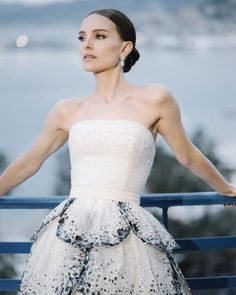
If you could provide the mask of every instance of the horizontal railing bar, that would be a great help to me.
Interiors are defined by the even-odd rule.
[[[207,205],[218,205],[223,204],[236,203],[236,198],[229,197],[225,196],[222,196],[215,192],[198,192],[192,193],[165,193],[159,194],[142,194],[141,201],[140,205],[146,207],[152,207],[167,208],[177,206],[186,206]]]
[[[13,254],[24,254],[29,253],[32,245],[32,242],[0,242],[0,254],[8,254],[12,253]]]
[[[180,249],[175,251],[176,252],[188,251],[197,250],[212,250],[229,249],[236,248],[236,236],[225,236],[223,237],[211,237],[195,238],[191,238],[175,239],[181,248]],[[0,242],[0,254],[15,253],[29,253],[30,250],[32,245],[32,242]]]
[[[196,192],[194,193],[181,193],[149,194],[145,194],[141,195],[141,200],[140,205],[144,207],[153,207],[166,208],[176,206],[184,206],[207,205],[212,205],[223,204],[236,203],[236,198],[222,196],[215,192]],[[32,197],[24,197],[8,196],[4,196],[0,198],[0,209],[34,209],[53,208],[69,196],[64,196],[42,197],[38,196]]]
[[[214,277],[194,278],[187,278],[186,280],[188,283],[191,289],[194,290],[221,289],[235,289],[236,287],[236,276],[216,276],[218,277]]]
[[[236,248],[236,236],[220,236],[216,237],[209,237],[193,238],[189,238],[175,239],[181,248],[182,249],[175,251],[177,252],[189,250],[212,250],[229,249]]]
[[[0,198],[0,209],[42,209],[53,208],[67,198],[66,196],[62,196],[44,197],[21,197],[23,196],[17,197],[10,196],[5,196]]]
[[[16,292],[18,289],[19,285],[21,281],[22,280],[16,279],[0,279],[0,291],[12,292]]]
[[[218,276],[216,277],[206,277],[190,278],[186,278],[186,280],[192,290],[199,290],[220,289],[231,289],[236,288],[236,276]],[[17,291],[18,287],[20,283],[20,280],[16,279],[0,279],[0,290],[3,291],[10,291],[12,292]]]

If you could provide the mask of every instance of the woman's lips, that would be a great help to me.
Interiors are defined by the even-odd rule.
[[[86,55],[88,56],[84,56],[84,60],[90,60],[95,58],[97,57],[90,55]]]

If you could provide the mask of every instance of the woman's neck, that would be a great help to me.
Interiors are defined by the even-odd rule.
[[[117,98],[123,95],[128,91],[131,89],[131,85],[126,81],[124,77],[123,72],[122,73],[113,70],[114,71],[108,71],[97,74],[96,75],[96,88],[93,94],[95,97],[103,99],[105,102],[109,103],[113,101]]]

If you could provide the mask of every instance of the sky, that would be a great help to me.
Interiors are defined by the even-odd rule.
[[[67,2],[71,2],[74,0],[0,0],[0,4],[16,4],[33,5],[41,5],[57,3],[61,2],[65,3]]]

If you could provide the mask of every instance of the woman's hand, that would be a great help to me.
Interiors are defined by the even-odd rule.
[[[217,193],[221,196],[233,197],[236,197],[236,186],[232,185],[230,185],[227,191],[223,192],[219,192]],[[233,204],[225,204],[224,207],[227,208],[231,208],[236,206],[236,204],[232,203]]]

